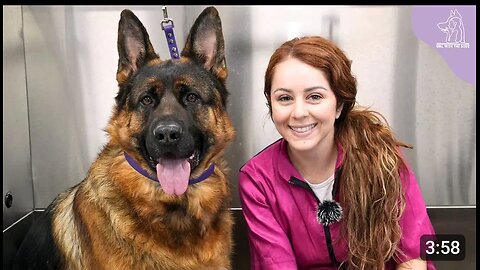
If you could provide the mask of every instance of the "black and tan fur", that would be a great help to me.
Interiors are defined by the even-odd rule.
[[[223,157],[226,148],[234,137],[234,129],[226,110],[227,94],[226,83],[227,71],[224,53],[224,42],[219,14],[215,8],[209,7],[200,14],[191,29],[179,60],[161,60],[154,51],[144,26],[130,10],[124,10],[121,14],[118,32],[118,46],[119,56],[117,78],[119,89],[112,115],[106,130],[110,139],[90,168],[85,179],[56,198],[29,232],[19,250],[16,262],[17,269],[231,269],[230,256],[232,245],[231,233],[233,221],[228,208],[230,201],[226,164]],[[202,182],[189,186],[183,195],[169,195],[164,193],[158,182],[148,179],[133,169],[124,158],[124,150],[150,173],[155,176],[155,165],[153,161],[160,156],[187,157],[196,149],[199,158],[191,172],[192,177],[199,176],[212,162],[216,165],[214,173]],[[169,146],[168,151],[152,135],[164,119],[179,122],[187,142],[183,145]]]

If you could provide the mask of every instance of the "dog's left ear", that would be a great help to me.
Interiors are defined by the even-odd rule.
[[[190,58],[202,64],[205,68],[211,72],[224,82],[228,76],[224,51],[224,41],[221,22],[217,9],[213,7],[208,7],[201,13],[194,23],[187,38],[185,46],[181,54],[182,56]]]

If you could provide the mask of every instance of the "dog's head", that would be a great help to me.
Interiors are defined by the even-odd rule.
[[[449,17],[443,22],[438,23],[437,26],[442,32],[447,33],[459,27],[459,26],[461,22],[462,18],[459,12],[455,9],[453,12],[451,9]]]
[[[182,194],[187,188],[188,179],[203,172],[222,153],[234,136],[234,130],[226,111],[226,106],[228,93],[226,87],[227,70],[224,51],[224,42],[220,17],[214,6],[204,10],[195,21],[189,33],[180,60],[161,60],[154,50],[146,30],[138,18],[129,10],[122,11],[118,30],[118,49],[119,57],[117,75],[119,89],[112,117],[107,129],[112,141],[119,145],[152,175],[156,175],[164,191],[169,194]]]

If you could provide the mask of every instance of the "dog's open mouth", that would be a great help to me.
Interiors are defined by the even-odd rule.
[[[184,194],[188,186],[189,181],[191,172],[194,168],[198,166],[200,159],[200,150],[196,149],[189,158],[177,158],[169,155],[158,158],[156,166],[157,178],[164,192],[171,195],[179,195]]]

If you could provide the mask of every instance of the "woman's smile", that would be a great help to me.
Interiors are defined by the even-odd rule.
[[[313,132],[313,130],[317,125],[317,123],[312,123],[314,124],[305,125],[299,126],[301,125],[289,125],[289,128],[293,131],[294,135],[298,136],[299,137],[305,137],[309,135]]]

